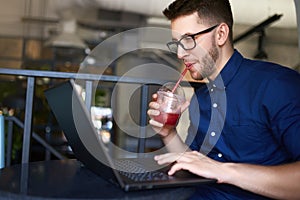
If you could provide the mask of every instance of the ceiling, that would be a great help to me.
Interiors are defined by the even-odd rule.
[[[66,10],[75,9],[76,8],[80,10],[87,10],[91,8],[104,8],[110,10],[131,12],[146,15],[148,18],[148,23],[152,25],[161,25],[169,27],[169,23],[163,16],[161,11],[170,4],[174,0],[142,0],[138,1],[134,0],[113,0],[115,1],[107,0],[64,0],[62,5],[61,0],[51,0],[51,7],[55,14],[59,16],[66,16]],[[235,23],[240,24],[254,26],[276,14],[283,16],[279,20],[271,24],[270,26],[285,28],[297,28],[297,20],[295,2],[299,2],[300,0],[250,0],[230,0],[232,7]],[[81,12],[75,12],[78,14],[77,19],[83,18]],[[89,21],[91,22],[95,22],[95,18]]]
[[[0,0],[1,5],[0,10],[0,23],[1,27],[0,34],[5,33],[17,34],[22,32],[20,26],[18,26],[24,16],[36,17],[40,19],[47,18],[53,19],[55,21],[67,16],[74,15],[79,19],[86,18],[96,18],[97,14],[92,11],[99,8],[113,10],[133,12],[144,14],[151,17],[152,22],[165,24],[168,23],[163,17],[161,12],[172,0],[138,0],[140,1],[132,0],[81,0],[18,0]],[[248,24],[253,25],[265,19],[274,14],[283,14],[283,18],[272,26],[288,27],[287,28],[293,27],[293,28],[297,27],[296,13],[294,0],[234,0],[230,0],[234,15],[235,22],[238,24]]]
[[[54,39],[55,35],[60,36],[59,31],[64,31],[68,34],[64,34],[63,46],[67,40],[72,38],[71,45],[74,45],[75,40],[79,41],[78,46],[85,45],[74,37],[74,33],[86,42],[88,40],[101,37],[105,38],[109,36],[108,30],[102,30],[105,25],[119,27],[120,29],[133,27],[139,24],[144,26],[146,22],[151,25],[158,26],[169,27],[169,23],[163,16],[161,11],[174,0],[83,0],[0,0],[1,5],[0,10],[0,36],[19,37],[37,37],[43,39]],[[300,8],[300,0],[230,0],[232,6],[235,23],[247,28],[251,28],[275,14],[282,14],[280,20],[274,22],[270,26],[293,30],[293,41],[297,41],[297,26],[300,34],[300,29],[297,25],[297,19],[295,1]],[[115,18],[111,13],[121,13],[122,19]],[[133,21],[134,15],[138,15],[141,21]],[[108,11],[101,14],[98,10],[105,10]],[[30,24],[27,20],[23,20],[27,18],[31,19]],[[132,45],[132,40],[127,41]],[[281,36],[278,40],[283,40]]]
[[[234,18],[236,23],[247,24],[253,24],[257,23],[266,18],[274,14],[283,14],[283,18],[273,26],[290,27],[297,27],[296,18],[296,13],[295,9],[294,0],[250,0],[230,0],[234,14]],[[103,8],[113,10],[119,10],[139,13],[154,17],[163,17],[161,12],[163,8],[167,7],[173,0],[138,0],[140,1],[132,0],[113,0],[115,1],[107,0],[63,0],[65,1],[57,0],[52,0],[48,2],[55,11],[61,13],[61,11],[64,11],[69,8],[76,6],[82,8],[92,8],[90,7]]]
[[[163,17],[161,12],[163,8],[170,4],[173,0],[125,0],[63,0],[9,0],[0,0],[1,5],[0,10],[0,35],[18,35],[48,37],[51,32],[55,32],[58,28],[65,29],[58,26],[64,24],[59,22],[69,20],[74,20],[81,21],[87,24],[94,24],[96,28],[104,24],[103,19],[101,25],[101,18],[98,11],[100,9],[105,9],[115,11],[131,12],[143,15],[147,17],[147,22],[152,25],[169,26],[169,22]],[[280,14],[284,15],[279,20],[272,24],[272,26],[287,28],[297,28],[297,21],[295,5],[294,1],[300,1],[300,0],[231,0],[235,23],[238,24],[255,25],[275,14]],[[98,36],[102,34],[99,30],[97,32],[84,29],[80,29],[81,33],[87,37],[91,37]],[[24,24],[23,17],[35,18],[39,23]],[[130,20],[125,21],[127,22],[116,23],[117,26],[129,26]],[[70,27],[69,30],[74,30],[74,27]],[[111,20],[107,22],[110,24]]]

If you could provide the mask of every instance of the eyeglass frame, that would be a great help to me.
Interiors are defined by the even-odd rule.
[[[173,52],[172,50],[170,47],[170,45],[176,44],[177,48],[178,51],[178,47],[179,45],[185,50],[191,50],[195,48],[196,46],[196,44],[195,37],[202,34],[208,33],[215,29],[215,28],[219,26],[219,24],[217,24],[213,26],[199,32],[194,34],[186,34],[181,37],[178,41],[171,41],[166,44],[168,48],[171,52]],[[192,48],[185,48],[183,44],[181,43],[182,42],[180,41],[187,37],[191,37],[193,39],[194,45]],[[174,53],[178,53],[176,52],[174,52]]]

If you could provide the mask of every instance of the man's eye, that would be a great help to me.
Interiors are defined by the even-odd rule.
[[[183,39],[182,37],[182,42],[192,42],[193,40],[193,38],[191,37],[184,37]]]

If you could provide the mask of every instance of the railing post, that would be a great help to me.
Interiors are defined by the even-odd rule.
[[[138,153],[144,153],[145,151],[146,140],[147,132],[146,128],[147,124],[147,117],[148,95],[149,91],[148,93],[149,86],[146,84],[145,83],[142,87],[141,92],[141,107],[140,124],[140,136],[138,144],[138,150],[137,148]]]
[[[32,118],[33,104],[34,90],[35,78],[33,77],[28,77],[27,80],[26,100],[25,114],[24,131],[23,137],[22,164],[25,163],[29,163],[30,143],[32,128]]]
[[[5,119],[8,121],[7,135],[7,139],[6,154],[6,167],[11,165],[12,151],[12,146],[13,130],[13,120],[12,122],[11,117],[9,117]]]
[[[4,130],[5,122],[4,117],[2,112],[1,110],[0,117],[0,169],[5,167],[5,135]]]
[[[92,103],[92,97],[93,85],[93,81],[88,81],[87,79],[86,84],[85,93],[86,91],[85,98],[85,102],[87,110],[90,112],[91,107]]]

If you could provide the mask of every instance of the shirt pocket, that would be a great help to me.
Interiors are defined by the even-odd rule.
[[[252,163],[262,162],[269,156],[270,152],[270,144],[272,147],[272,137],[268,129],[262,126],[252,122],[249,120],[234,120],[227,124],[230,124],[227,130],[229,130],[224,133],[223,137],[227,145],[231,150],[233,152],[233,156],[236,161]]]

